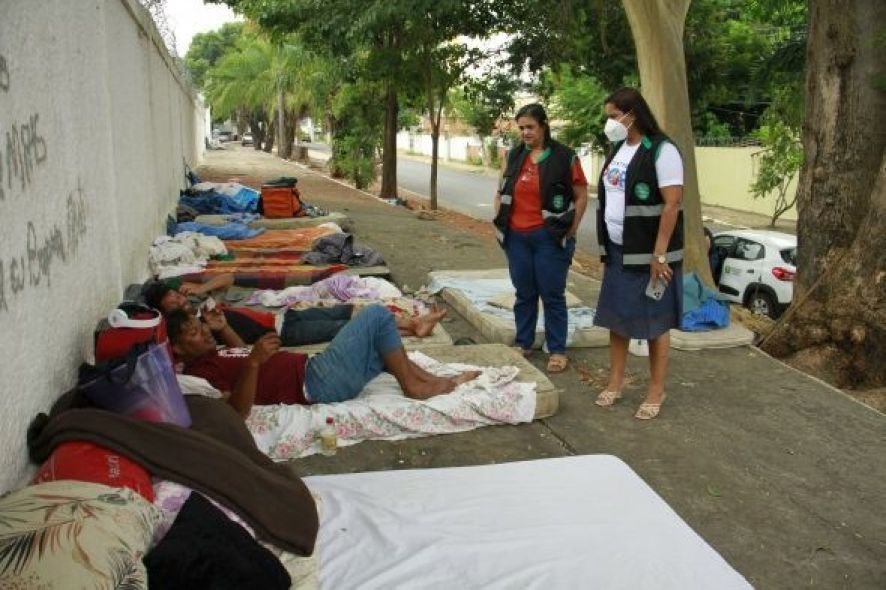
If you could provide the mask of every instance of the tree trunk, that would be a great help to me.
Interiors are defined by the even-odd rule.
[[[249,119],[249,129],[253,136],[253,149],[259,149],[263,141],[265,132],[261,118],[261,117],[254,113]]]
[[[286,122],[285,99],[284,91],[283,91],[282,87],[278,89],[277,98],[277,130],[278,156],[282,158],[288,158],[291,148],[287,149],[285,138],[286,132]]]
[[[435,120],[432,114],[431,123],[432,129],[431,133],[432,143],[432,157],[431,164],[429,193],[431,210],[437,210],[438,206],[437,191],[438,163],[439,142],[440,130],[440,120]]]
[[[886,94],[882,89],[886,68],[877,39],[886,20],[886,5],[880,0],[846,0],[823,3],[810,3],[807,51],[806,108],[803,138],[806,157],[798,184],[798,271],[792,306],[764,343],[765,349],[780,357],[799,352],[842,387],[873,387],[886,385],[886,195],[886,135],[882,116],[886,109]]]
[[[397,133],[399,105],[395,86],[392,84],[387,88],[382,157],[382,177],[380,197],[385,198],[398,198],[397,181]]]
[[[482,135],[478,134],[480,142],[480,157],[483,167],[490,167],[489,155],[489,151],[486,144],[487,136]]]
[[[332,114],[328,113],[326,115],[326,123],[325,140],[327,145],[331,148],[333,140],[333,130],[335,127],[335,118]]]
[[[683,42],[684,25],[691,0],[622,0],[635,44],[643,96],[647,101],[661,126],[677,145],[683,158],[684,172],[684,185],[683,202],[685,243],[684,252],[684,271],[695,271],[709,286],[713,285],[707,254],[704,247],[703,226],[692,130]]]
[[[295,115],[290,112],[286,112],[284,120],[282,133],[279,134],[281,143],[278,146],[278,156],[284,159],[290,159],[292,156],[293,142],[297,121]]]
[[[265,143],[262,149],[267,153],[271,152],[273,148],[277,124],[273,121],[269,121],[268,131],[265,138]]]

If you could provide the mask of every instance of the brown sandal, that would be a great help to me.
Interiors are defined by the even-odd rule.
[[[564,354],[554,353],[549,357],[546,369],[548,373],[559,373],[565,371],[569,364],[569,358]]]

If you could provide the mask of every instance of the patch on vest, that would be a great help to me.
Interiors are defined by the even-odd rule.
[[[557,194],[553,196],[552,203],[552,208],[557,211],[563,210],[565,207],[565,199],[564,195]]]
[[[645,201],[650,197],[651,191],[650,187],[647,183],[640,182],[635,185],[634,192],[636,197],[641,200]]]

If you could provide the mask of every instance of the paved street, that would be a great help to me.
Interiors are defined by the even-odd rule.
[[[441,165],[438,168],[438,205],[464,214],[480,220],[491,221],[493,208],[492,203],[497,184],[497,178],[479,169],[471,170]],[[429,194],[430,163],[418,158],[398,154],[398,187],[427,198]],[[593,210],[597,202],[592,198],[589,202],[588,211],[581,225],[578,237],[578,248],[591,252],[596,241]],[[324,144],[308,144],[312,157],[327,158],[330,149]]]
[[[438,169],[438,205],[459,212],[479,220],[492,221],[492,201],[498,178],[489,171],[469,167],[464,164],[442,162]],[[427,158],[398,154],[398,184],[400,188],[422,197],[429,196],[430,163]],[[737,227],[769,228],[767,216],[703,205],[706,226],[714,232]],[[578,248],[586,252],[594,251],[596,240],[595,215],[596,199],[592,196],[589,201],[588,209],[579,231]],[[330,149],[324,144],[308,144],[312,158],[326,160]],[[796,233],[794,222],[780,220],[777,229],[789,233]]]
[[[492,221],[493,199],[498,182],[497,177],[486,174],[482,171],[474,171],[438,166],[438,202],[440,206],[452,209],[478,219]],[[401,156],[398,160],[398,186],[426,197],[429,193],[430,164],[421,160]],[[596,243],[593,209],[597,204],[593,198],[589,201],[588,212],[583,219],[578,236],[578,248],[590,251]]]

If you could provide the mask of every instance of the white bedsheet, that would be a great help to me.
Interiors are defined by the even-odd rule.
[[[368,384],[357,398],[345,402],[328,404],[254,406],[246,422],[260,450],[276,461],[281,461],[310,455],[321,451],[317,434],[328,416],[334,418],[339,446],[348,446],[367,440],[395,440],[467,431],[483,426],[532,422],[536,404],[536,383],[515,382],[520,370],[516,367],[481,367],[452,363],[440,363],[418,351],[410,351],[408,357],[425,369],[439,375],[453,375],[466,370],[479,369],[482,373],[478,378],[461,385],[452,393],[420,401],[405,397],[395,378],[384,372]]]
[[[582,589],[727,590],[752,587],[623,462],[613,456],[591,455],[473,467],[378,472],[306,477],[304,481],[322,500],[321,523],[317,546],[321,587],[329,590],[362,589]]]
[[[469,278],[441,275],[434,275],[428,289],[430,293],[435,294],[446,288],[458,290],[482,313],[513,322],[514,318],[513,309],[506,309],[491,302],[515,292],[513,286],[509,278]],[[571,345],[576,331],[592,329],[595,312],[594,308],[579,305],[567,308],[567,345]],[[544,331],[544,314],[538,313],[536,331]]]

